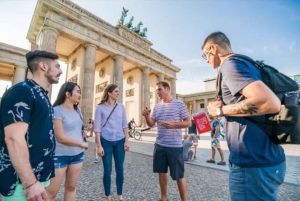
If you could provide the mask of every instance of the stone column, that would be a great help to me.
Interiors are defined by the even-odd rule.
[[[204,107],[205,111],[207,111],[208,101],[207,97],[205,100],[204,98]]]
[[[115,79],[115,83],[119,88],[119,92],[120,92],[118,100],[119,103],[123,103],[123,65],[124,57],[120,55],[116,55],[113,57],[114,61],[114,65]]]
[[[171,83],[171,87],[170,85],[171,89],[171,95],[175,100],[176,98],[176,78],[172,78],[170,79]]]
[[[26,74],[26,67],[20,66],[16,66],[15,69],[15,71],[13,79],[13,83],[12,83],[13,85],[22,81],[24,81]]]
[[[158,75],[158,79],[159,83],[160,81],[164,81],[164,74],[163,73],[159,73]]]
[[[92,113],[93,111],[94,88],[95,65],[96,51],[97,47],[95,45],[91,44],[86,44],[85,47],[86,48],[84,62],[84,67],[83,84],[81,89],[82,93],[82,98],[81,96],[82,102],[82,106],[81,110],[83,115],[83,122],[86,127],[88,123],[88,119],[91,119],[93,115]]]
[[[193,113],[192,114],[196,113],[197,111],[196,99],[195,101],[194,99],[193,104]]]
[[[143,67],[143,96],[142,98],[143,102],[142,107],[142,112],[145,107],[151,108],[150,107],[150,68],[148,67]],[[147,125],[145,120],[146,119],[142,117],[143,121],[143,126],[145,126]]]
[[[44,50],[49,52],[56,53],[56,43],[59,33],[56,29],[49,27],[45,27],[42,29],[41,36],[41,41],[39,47],[40,50]]]
[[[40,50],[44,50],[49,52],[56,53],[56,44],[59,33],[56,29],[49,27],[44,27],[42,30],[41,34],[41,38],[39,48]],[[52,89],[52,86],[50,86],[48,90],[48,96],[51,102]],[[32,44],[33,45],[32,48],[34,49],[37,47]]]

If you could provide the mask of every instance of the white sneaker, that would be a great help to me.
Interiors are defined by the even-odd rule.
[[[99,163],[99,159],[97,158],[95,158],[94,161],[94,163]]]

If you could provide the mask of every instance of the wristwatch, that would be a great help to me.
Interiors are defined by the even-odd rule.
[[[218,106],[216,110],[217,117],[218,116],[222,116],[222,106]]]

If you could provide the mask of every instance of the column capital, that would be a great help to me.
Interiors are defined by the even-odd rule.
[[[112,57],[114,58],[112,59],[117,59],[124,60],[125,57],[121,55],[116,55]]]
[[[89,47],[93,47],[93,48],[97,49],[97,46],[93,44],[85,44],[84,46],[85,48]]]
[[[57,30],[51,27],[44,27],[43,26],[42,31],[49,30],[53,31],[54,32],[58,35],[61,33]]]
[[[142,67],[141,68],[144,73],[150,73],[150,67],[144,66]]]

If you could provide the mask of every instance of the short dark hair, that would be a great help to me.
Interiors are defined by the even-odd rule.
[[[165,88],[169,88],[170,90],[170,86],[167,82],[163,81],[159,81],[161,82],[156,83],[156,85],[161,85]]]
[[[50,52],[39,50],[34,50],[36,51],[31,51],[26,54],[27,65],[28,67],[31,72],[32,73],[38,69],[39,62],[43,61],[49,65],[50,65],[51,60],[57,60],[59,58],[58,55]]]
[[[229,40],[227,36],[223,33],[219,31],[218,32],[214,32],[207,36],[202,46],[202,49],[204,49],[204,47],[207,43],[211,41],[213,43],[218,45],[223,48],[226,48],[227,46],[231,47],[230,41]]]

